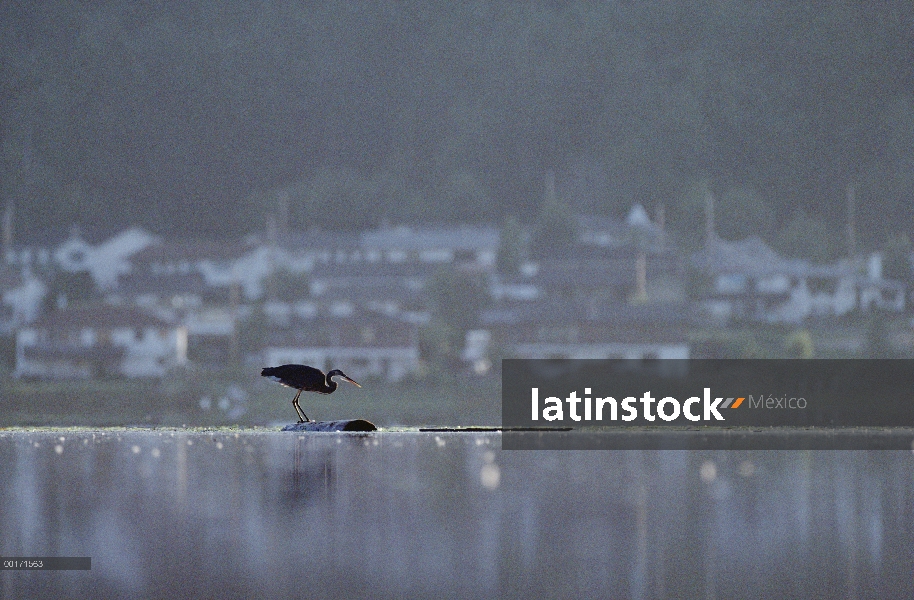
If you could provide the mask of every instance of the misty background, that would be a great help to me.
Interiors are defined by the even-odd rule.
[[[914,222],[914,6],[909,2],[774,3],[739,0],[672,2],[294,2],[267,0],[255,3],[70,2],[0,3],[0,385],[9,422],[133,422],[270,421],[288,413],[286,390],[270,387],[258,375],[263,366],[294,362],[345,370],[366,388],[308,402],[330,416],[343,395],[352,411],[383,424],[497,422],[502,358],[889,358],[914,356],[912,229]]]
[[[25,244],[60,240],[76,222],[90,235],[106,235],[132,225],[175,237],[234,239],[265,227],[266,214],[277,211],[277,194],[289,194],[291,228],[358,229],[391,222],[500,222],[509,214],[529,223],[543,202],[545,173],[554,169],[559,196],[573,211],[622,217],[632,204],[665,205],[670,229],[689,235],[700,222],[704,190],[718,194],[718,234],[736,239],[755,232],[787,254],[826,260],[842,252],[846,187],[856,186],[858,243],[879,249],[891,234],[909,232],[914,210],[914,61],[914,5],[903,0],[880,2],[643,1],[502,3],[298,2],[267,0],[250,4],[131,2],[11,2],[0,5],[0,178],[4,200],[15,205],[15,238]],[[812,240],[796,241],[798,227]]]
[[[501,452],[499,432],[442,432],[442,428],[501,425],[501,362],[503,358],[706,359],[914,358],[914,1],[641,0],[494,2],[318,1],[0,0],[0,458],[0,555],[92,556],[89,575],[4,573],[2,597],[259,597],[309,595],[524,597],[731,597],[912,597],[913,493],[910,452]],[[260,377],[261,368],[289,363],[342,369],[363,387],[343,383],[333,395],[301,394],[302,409],[315,420],[363,418],[386,430],[368,437],[285,434],[295,392]],[[864,427],[847,437],[880,446],[887,432]]]

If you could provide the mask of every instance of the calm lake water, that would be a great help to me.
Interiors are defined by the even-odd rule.
[[[375,432],[370,434],[159,430],[0,431],[0,552],[5,556],[90,556],[92,571],[0,571],[0,589],[6,598],[58,598],[443,597],[762,598],[784,596],[842,598],[914,598],[914,454],[907,452],[502,451],[500,433]]]

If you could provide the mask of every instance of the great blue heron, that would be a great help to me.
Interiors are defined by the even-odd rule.
[[[292,403],[300,418],[299,422],[311,421],[300,408],[298,401],[302,391],[308,391],[326,394],[333,393],[339,385],[332,379],[337,376],[359,387],[362,386],[338,369],[332,370],[325,375],[321,370],[310,366],[297,364],[286,364],[281,366],[264,368],[261,375],[276,381],[285,386],[299,390]]]

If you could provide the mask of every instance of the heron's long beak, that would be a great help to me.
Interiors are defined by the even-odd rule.
[[[354,384],[355,385],[360,388],[362,387],[361,385],[352,379],[347,376],[343,375],[341,375],[342,378],[350,383]]]

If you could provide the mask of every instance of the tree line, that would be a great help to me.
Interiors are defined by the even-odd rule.
[[[374,2],[298,2],[275,0],[227,5],[209,0],[177,4],[57,0],[39,4],[5,3],[0,7],[0,186],[5,204],[14,203],[17,239],[35,243],[80,221],[87,229],[141,225],[157,232],[198,237],[236,237],[264,228],[267,213],[278,215],[292,228],[360,228],[388,221],[531,222],[544,203],[546,172],[554,171],[558,197],[573,211],[621,216],[635,202],[665,209],[669,226],[690,235],[703,218],[704,195],[716,195],[718,231],[727,238],[756,233],[794,253],[825,259],[841,252],[848,185],[855,187],[860,245],[878,248],[892,235],[908,234],[914,213],[914,63],[910,58],[914,5],[903,0],[769,3],[754,0],[483,2],[470,3]]]

